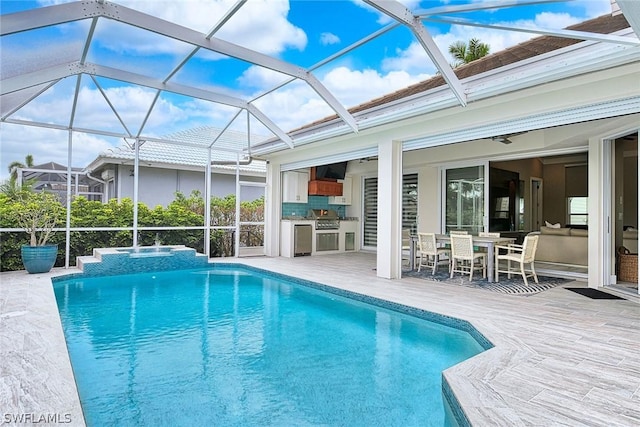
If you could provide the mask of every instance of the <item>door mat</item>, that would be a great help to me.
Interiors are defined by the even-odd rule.
[[[617,300],[619,299],[624,300],[624,298],[595,289],[591,288],[564,288],[566,289],[587,297],[593,299],[604,299]]]

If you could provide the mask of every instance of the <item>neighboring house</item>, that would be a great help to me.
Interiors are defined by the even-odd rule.
[[[167,136],[164,140],[190,145],[162,142],[142,143],[139,152],[139,201],[150,207],[158,205],[166,206],[174,200],[176,191],[188,196],[194,189],[205,195],[205,169],[208,158],[208,145],[220,134],[220,129],[212,127],[203,127]],[[81,195],[90,200],[107,201],[113,199],[134,198],[134,168],[135,150],[124,142],[123,145],[102,153],[85,168],[72,168],[72,195]],[[18,170],[22,181],[35,180],[34,190],[58,193],[61,201],[66,201],[67,187],[67,166],[52,162]],[[236,154],[223,151],[212,151],[211,186],[211,196],[223,197],[236,193]],[[266,169],[264,160],[241,161],[239,169],[241,182],[253,182],[261,184],[265,182]],[[247,139],[244,133],[227,130],[216,140],[216,148],[241,144]],[[264,196],[264,188],[258,185],[241,186],[240,200],[251,201]]]
[[[65,204],[67,193],[67,166],[62,165],[54,162],[50,162],[27,168],[18,168],[18,182],[23,183],[32,182],[34,191],[46,191],[52,193],[57,194],[60,200]],[[89,200],[103,200],[102,185],[99,179],[92,177],[82,168],[72,168],[71,179],[71,194],[84,196]]]
[[[308,172],[310,167],[348,161],[347,175],[352,181],[352,197],[344,215],[360,217],[359,248],[377,251],[377,276],[394,279],[401,276],[401,238],[405,186],[399,185],[404,178],[417,179],[417,212],[414,216],[418,231],[442,232],[461,227],[472,231],[496,229],[517,232],[537,231],[547,221],[569,227],[580,225],[588,251],[582,275],[594,287],[616,283],[616,248],[622,244],[623,228],[638,227],[638,170],[637,143],[640,114],[640,47],[542,36],[491,55],[454,70],[466,90],[468,106],[462,107],[455,101],[440,76],[350,109],[360,126],[357,134],[335,115],[292,132],[292,137],[305,140],[305,151],[316,155],[302,158],[297,149],[287,150],[283,142],[275,141],[254,148],[254,152],[268,159],[269,200],[283,200],[279,184],[285,171]],[[613,14],[574,25],[568,29],[637,38],[624,16]],[[270,221],[265,246],[267,255],[278,256],[281,248],[280,217],[290,215],[291,209],[305,210],[296,204],[268,204]],[[514,173],[517,190],[510,194],[504,216],[496,214],[501,180],[491,178],[492,169]],[[458,183],[472,183],[476,187],[464,189]],[[309,150],[314,144],[323,149]],[[322,203],[331,208],[327,198]]]
[[[242,144],[247,138],[246,134],[229,130],[220,135],[220,129],[212,127],[203,127],[170,135],[162,139],[176,143],[154,141],[141,144],[139,152],[139,201],[151,207],[158,205],[166,206],[174,200],[176,191],[188,196],[194,189],[205,195],[205,169],[208,159],[208,146],[219,136],[215,146],[221,148]],[[134,168],[135,150],[126,143],[116,148],[102,153],[85,168],[94,176],[100,177],[104,183],[105,200],[113,199],[134,198]],[[236,154],[223,151],[212,151],[211,195],[221,197],[236,193]],[[243,161],[240,165],[240,181],[265,183],[265,161],[253,160],[249,163]],[[264,188],[257,186],[242,186],[240,196],[241,201],[250,201],[264,196]]]

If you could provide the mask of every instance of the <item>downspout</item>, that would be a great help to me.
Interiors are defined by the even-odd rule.
[[[90,179],[102,184],[103,186],[102,202],[103,204],[105,201],[105,197],[108,183],[107,182],[102,180],[95,177],[88,171],[84,171],[85,176]]]

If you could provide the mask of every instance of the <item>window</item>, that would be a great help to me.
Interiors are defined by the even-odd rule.
[[[588,197],[568,197],[567,200],[568,209],[567,210],[568,214],[567,223],[569,225],[587,225],[588,221]]]
[[[445,177],[445,232],[455,229],[466,230],[470,233],[476,234],[484,229],[484,166],[474,166],[470,167],[451,169],[447,169]]]

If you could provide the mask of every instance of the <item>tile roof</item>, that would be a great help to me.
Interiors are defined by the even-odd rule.
[[[177,143],[148,141],[140,146],[140,161],[165,164],[201,167],[205,167],[208,159],[207,148],[220,133],[221,129],[207,126],[203,126],[169,135],[163,138]],[[212,155],[212,160],[222,162],[235,162],[237,156],[234,152],[215,150],[215,147],[231,150],[239,151],[247,145],[246,133],[226,130],[220,137],[213,146]],[[114,148],[100,154],[102,158],[133,160],[136,153],[126,143]],[[241,165],[240,170],[244,172],[265,173],[266,169],[265,161],[254,160],[248,165]],[[213,165],[215,169],[234,171],[236,165]],[[252,135],[252,142],[264,140],[265,137]],[[176,144],[180,142],[191,144],[187,145]]]
[[[582,40],[551,36],[539,36],[511,47],[489,55],[470,63],[454,69],[455,74],[461,79],[476,75],[549,52],[582,42]],[[353,114],[364,111],[445,85],[444,77],[438,75],[431,78],[351,108],[347,111]],[[580,31],[604,34],[609,34],[629,27],[629,24],[623,14],[614,15],[609,14],[567,27],[568,30]],[[338,115],[332,115],[306,125],[291,132],[292,133],[337,119]]]

